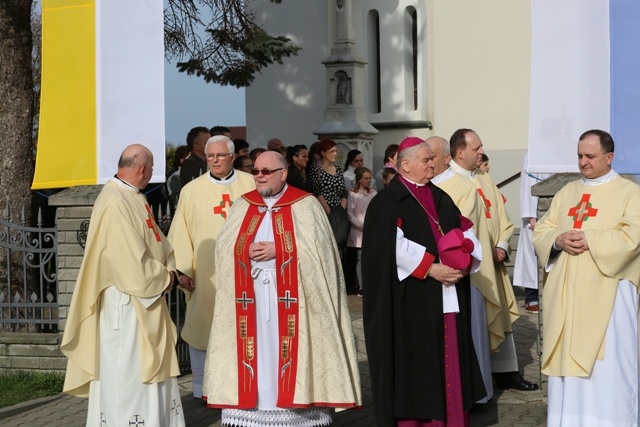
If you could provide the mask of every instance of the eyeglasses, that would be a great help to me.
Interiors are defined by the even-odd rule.
[[[275,172],[283,170],[283,168],[271,169],[273,170],[267,169],[259,169],[251,168],[251,174],[255,176],[257,176],[261,174],[265,176],[268,176]]]
[[[207,154],[206,156],[207,160],[214,160],[218,159],[223,160],[230,156],[231,156],[232,153],[214,153],[210,154]]]

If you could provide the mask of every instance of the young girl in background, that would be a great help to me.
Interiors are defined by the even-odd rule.
[[[359,167],[355,169],[355,183],[352,190],[348,192],[347,212],[351,226],[347,241],[347,247],[353,248],[357,249],[356,275],[359,288],[358,295],[362,298],[362,283],[361,260],[362,229],[367,208],[371,200],[376,194],[376,190],[371,188],[372,174],[370,170],[364,167]]]

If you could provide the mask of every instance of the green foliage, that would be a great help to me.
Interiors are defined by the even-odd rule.
[[[62,392],[64,381],[64,375],[61,373],[52,373],[32,372],[19,371],[4,375],[0,375],[0,391],[0,408],[14,405],[26,401],[42,397],[58,394]]]
[[[284,58],[296,55],[301,48],[290,44],[288,37],[271,35],[256,24],[254,15],[245,8],[244,0],[168,0],[168,5],[165,11],[165,40],[166,56],[168,60],[178,59],[177,66],[180,72],[201,77],[207,82],[211,82],[239,87],[249,86],[259,72],[268,65],[275,63],[282,63]],[[274,3],[281,3],[281,0],[270,0]]]
[[[167,142],[165,145],[166,173],[167,172],[171,171],[174,167],[174,160],[175,154],[177,147],[175,146],[171,143]]]

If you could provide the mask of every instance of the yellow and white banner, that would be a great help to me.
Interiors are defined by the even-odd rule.
[[[56,188],[104,183],[117,172],[117,160],[125,147],[134,143],[145,145],[153,152],[155,161],[153,182],[165,182],[164,69],[163,0],[43,0],[42,13],[42,69],[40,122],[35,175],[32,189]]]

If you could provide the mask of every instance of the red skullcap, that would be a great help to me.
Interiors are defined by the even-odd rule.
[[[399,152],[425,142],[425,141],[417,137],[407,137],[399,144],[398,151]]]

